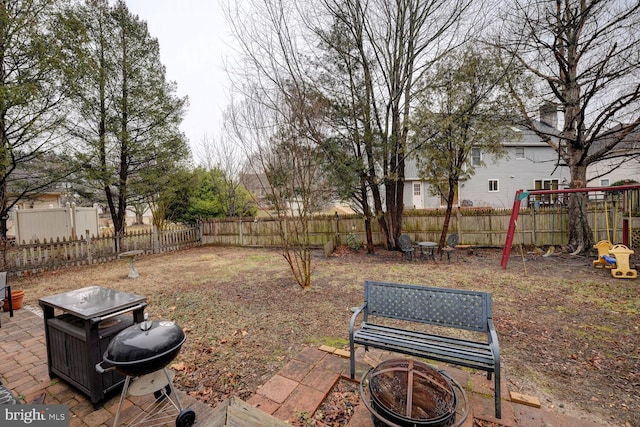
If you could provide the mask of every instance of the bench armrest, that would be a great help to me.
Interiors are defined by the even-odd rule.
[[[356,310],[351,317],[350,321],[349,332],[350,339],[352,342],[356,322],[358,315],[366,309],[367,305],[366,301],[363,305],[356,309]]]

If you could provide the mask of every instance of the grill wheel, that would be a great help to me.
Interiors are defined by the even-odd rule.
[[[196,416],[194,411],[191,409],[183,409],[179,414],[176,419],[176,427],[190,427],[194,424]]]

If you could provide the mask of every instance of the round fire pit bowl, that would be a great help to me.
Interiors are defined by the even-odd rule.
[[[377,427],[440,427],[459,426],[466,420],[468,411],[468,401],[462,387],[443,371],[441,371],[426,363],[410,359],[390,359],[367,371],[360,382],[360,392],[363,402],[372,414],[373,423]]]

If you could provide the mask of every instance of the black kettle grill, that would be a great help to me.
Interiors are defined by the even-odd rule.
[[[195,421],[195,412],[191,409],[183,409],[173,385],[173,373],[166,367],[178,354],[186,339],[186,335],[178,324],[172,321],[164,320],[146,321],[133,325],[121,331],[111,340],[103,357],[103,362],[96,365],[96,371],[101,372],[114,369],[126,376],[125,382],[114,422],[114,427],[118,426],[119,416],[124,399],[128,394],[137,395],[153,392],[157,400],[143,412],[141,419],[136,419],[130,426],[138,425],[152,418],[157,422],[158,413],[172,406],[177,412],[176,427],[190,427]],[[109,366],[104,369],[103,364]],[[169,397],[172,393],[174,398]]]

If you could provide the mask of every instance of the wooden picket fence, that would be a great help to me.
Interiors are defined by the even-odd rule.
[[[13,274],[59,269],[63,267],[107,262],[117,259],[118,253],[131,250],[141,250],[146,254],[175,251],[202,244],[214,245],[258,247],[280,247],[281,243],[278,220],[271,218],[223,218],[204,221],[194,227],[176,226],[161,231],[141,230],[128,232],[119,238],[119,250],[116,250],[116,237],[111,233],[104,233],[99,236],[87,236],[77,239],[61,239],[26,242],[6,246],[2,252],[0,271],[7,271]],[[473,208],[455,209],[449,225],[449,233],[458,233],[461,244],[468,244],[480,247],[503,247],[511,213],[508,209]],[[521,209],[513,245],[537,246],[562,245],[568,241],[568,217],[565,209],[542,209]],[[338,244],[345,244],[349,241],[365,242],[364,218],[357,215],[314,216],[309,225],[312,246],[319,248],[333,248]],[[594,241],[606,239],[618,244],[625,241],[632,248],[640,247],[640,217],[595,208],[590,210],[586,218],[594,232]],[[409,235],[413,241],[438,241],[444,222],[444,210],[407,210],[403,219],[403,232]],[[378,224],[375,220],[372,224],[374,244],[379,245],[384,242]],[[292,225],[288,232],[295,232]]]
[[[277,219],[271,218],[242,219],[218,218],[202,222],[202,244],[245,246],[279,247],[281,241]],[[511,213],[511,209],[471,208],[455,209],[451,218],[448,231],[459,235],[460,243],[483,247],[500,247],[504,245]],[[568,242],[568,215],[566,209],[556,208],[521,209],[513,245],[538,246],[562,245]],[[309,223],[311,244],[315,247],[323,247],[332,240],[338,244],[347,244],[347,237],[354,238],[362,242],[366,240],[364,219],[357,215],[315,216]],[[623,241],[623,228],[627,229],[629,246],[640,246],[640,217],[629,217],[621,212],[604,211],[595,207],[590,209],[586,219],[594,232],[594,241],[605,239],[619,243]],[[404,215],[402,230],[414,241],[438,241],[443,227],[444,219],[444,210],[407,210]],[[374,244],[378,245],[383,243],[383,237],[377,221],[373,221],[372,226]]]
[[[19,244],[7,244],[2,252],[1,270],[16,274],[21,274],[25,272],[35,273],[40,271],[61,269],[65,267],[108,262],[117,259],[119,253],[131,250],[141,250],[146,254],[159,253],[179,250],[201,244],[201,227],[173,226],[162,230],[138,230],[127,232],[118,238],[111,232],[102,233],[98,236],[84,236],[78,239],[63,239],[23,242]],[[119,241],[119,251],[115,242]]]

